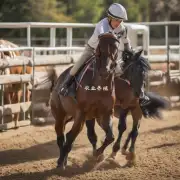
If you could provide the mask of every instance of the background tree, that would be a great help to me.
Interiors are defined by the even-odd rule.
[[[106,16],[106,11],[110,5],[115,2],[120,3],[126,7],[128,14],[128,22],[136,22],[155,21],[176,20],[180,19],[180,0],[151,0],[147,1],[143,0],[93,0],[0,0],[0,21],[3,22],[68,22],[91,23],[96,23],[102,18]],[[24,30],[0,29],[0,37],[5,38],[12,36],[19,37],[26,37],[26,31]],[[81,37],[83,38],[92,34],[93,28],[82,28],[80,30],[75,28],[74,38]],[[39,37],[49,36],[49,30],[45,29],[38,29],[33,28],[32,32],[32,36]],[[150,33],[158,37],[163,36],[164,31],[161,27],[154,30]],[[57,37],[65,37],[67,32],[63,29],[57,29]],[[172,34],[178,34],[178,27],[174,28],[174,27],[169,29]]]
[[[72,22],[74,21],[72,17],[65,15],[67,13],[64,13],[63,8],[57,8],[57,1],[55,0],[1,0],[0,3],[0,21],[3,22]],[[24,36],[25,31],[7,29],[5,30],[1,30],[0,33],[1,37],[16,36],[20,36],[20,35]],[[35,37],[40,35],[42,36],[47,34],[47,30],[43,29],[40,30],[36,29],[33,32]]]
[[[180,1],[178,0],[158,0],[160,1],[155,0],[151,0],[150,3],[150,20],[153,21],[173,21],[172,16],[174,14],[178,14],[176,15],[180,17]]]
[[[155,0],[151,0],[150,3],[150,13],[149,11],[150,17],[150,21],[179,21],[180,17],[180,1],[178,0],[158,0],[160,1]],[[153,37],[157,37],[161,38],[165,36],[165,32],[164,27],[160,26],[156,26],[156,27],[151,28],[151,34]],[[170,25],[169,28],[169,36],[174,37],[178,37],[179,31],[178,26]],[[176,42],[178,45],[178,38]]]

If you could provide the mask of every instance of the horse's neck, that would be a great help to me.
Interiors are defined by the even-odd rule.
[[[99,73],[97,70],[96,73],[95,73],[93,78],[89,81],[89,85],[92,86],[98,87],[103,89],[104,88],[109,90],[107,91],[112,91],[113,87],[113,75],[110,74],[107,78],[100,77]]]
[[[97,75],[94,82],[98,84],[107,85],[107,86],[111,86],[111,84],[113,80],[113,75],[111,74],[106,78],[100,77],[98,73]]]
[[[134,62],[132,61],[130,62],[125,62],[124,65],[123,70],[123,74],[120,76],[124,79],[128,79],[128,81],[132,73],[129,69],[130,69]]]

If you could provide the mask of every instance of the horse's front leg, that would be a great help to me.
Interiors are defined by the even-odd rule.
[[[126,157],[127,161],[128,159],[127,165],[130,166],[134,166],[136,163],[135,145],[135,144],[138,134],[139,127],[140,125],[140,121],[142,117],[142,114],[140,109],[139,106],[135,108],[131,111],[133,119],[133,125],[132,130],[129,135],[126,141],[123,150],[124,148],[124,153],[127,148],[128,144],[130,140],[129,136],[130,138],[131,136],[131,144],[129,149],[129,153],[125,153]]]
[[[129,109],[122,109],[121,108],[119,117],[118,130],[118,137],[113,147],[113,150],[111,156],[113,158],[115,157],[120,148],[120,144],[121,140],[123,134],[126,129],[126,118],[129,111]]]
[[[106,133],[106,137],[101,147],[96,150],[95,155],[99,160],[99,156],[100,157],[102,156],[104,151],[108,145],[112,143],[114,141],[114,137],[112,129],[112,121],[111,114],[106,114],[108,115],[104,115],[102,118],[98,118],[97,121],[98,123],[105,132]]]
[[[71,129],[66,135],[66,140],[60,155],[60,157],[58,161],[58,165],[60,166],[64,166],[64,169],[67,161],[67,159],[68,155],[72,148],[72,145],[74,141],[82,129],[85,121],[85,114],[83,112],[79,111],[76,114],[75,118],[74,119],[74,123]]]
[[[138,134],[139,124],[137,122],[133,122],[133,127],[131,133],[131,144],[129,149],[129,153],[127,154],[126,159],[128,160],[127,164],[130,166],[132,166],[136,164],[136,159],[135,148],[135,144]]]
[[[96,152],[97,144],[97,136],[95,130],[95,119],[90,119],[92,120],[86,120],[87,134],[89,140],[92,145],[93,149],[93,156],[95,152]]]

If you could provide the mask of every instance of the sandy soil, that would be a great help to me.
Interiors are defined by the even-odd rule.
[[[137,142],[136,155],[137,153],[137,166],[130,168],[124,168],[120,166],[126,163],[124,156],[119,153],[115,160],[105,160],[97,170],[93,170],[96,161],[91,157],[91,146],[87,139],[85,127],[76,140],[72,151],[69,155],[68,166],[64,172],[56,168],[56,162],[58,155],[58,149],[56,143],[56,138],[53,125],[50,125],[42,127],[38,127],[32,126],[20,128],[17,130],[9,130],[8,132],[0,133],[0,180],[53,180],[57,179],[92,180],[113,180],[117,179],[126,180],[136,180],[140,179],[147,180],[165,180],[180,179],[180,111],[174,111],[164,112],[164,120],[159,120],[143,119],[141,123],[140,133]],[[96,125],[96,131],[99,135],[99,141],[101,141],[104,136],[104,134],[100,128]],[[131,115],[128,118],[128,129],[124,136],[124,139],[131,127]],[[117,134],[117,119],[114,119],[114,130],[116,136]],[[105,156],[111,153],[112,146],[109,146],[106,151]],[[71,123],[67,126],[67,130],[71,127]]]

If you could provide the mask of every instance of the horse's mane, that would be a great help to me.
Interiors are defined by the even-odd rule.
[[[97,37],[100,39],[105,38],[111,38],[117,41],[118,43],[119,41],[115,35],[116,34],[114,34],[110,32],[106,32],[106,33],[101,34]]]
[[[8,45],[12,47],[17,47],[19,46],[7,40],[1,39],[0,40],[0,44],[3,44]]]
[[[0,39],[0,47],[5,48],[15,48],[19,47],[19,46],[9,41],[2,39]],[[17,57],[18,56],[20,55],[20,52],[18,51],[13,51]],[[9,51],[8,54],[10,54]]]
[[[126,59],[123,69],[125,70],[123,76],[124,78],[129,80],[132,86],[133,87],[138,86],[138,88],[141,83],[142,85],[142,81],[145,80],[146,80],[148,72],[151,68],[148,59],[147,59],[140,55],[141,53],[142,52],[138,52],[136,53],[130,54],[129,59]]]

